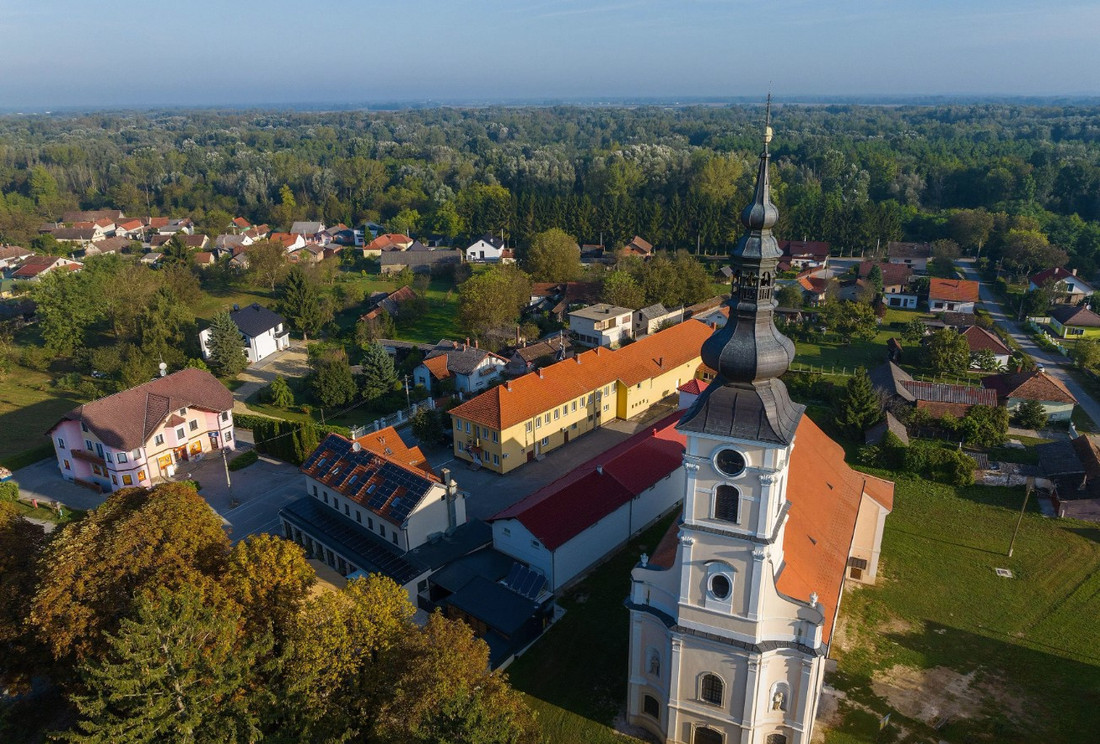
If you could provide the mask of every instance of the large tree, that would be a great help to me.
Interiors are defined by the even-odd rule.
[[[391,356],[380,345],[375,343],[365,347],[360,367],[361,371],[361,392],[363,397],[368,400],[372,400],[380,396],[393,391],[399,382]]]
[[[525,263],[527,270],[536,281],[561,282],[575,279],[581,270],[580,257],[580,249],[575,239],[559,228],[553,228],[535,235],[527,252]]]
[[[36,304],[36,313],[41,334],[46,348],[55,355],[67,356],[85,345],[85,337],[92,325],[101,319],[103,308],[97,301],[93,283],[85,272],[65,272],[55,271],[47,274],[40,279],[34,288],[32,296]]]
[[[293,266],[278,286],[278,309],[288,320],[291,326],[302,333],[306,341],[311,335],[316,336],[324,325],[332,319],[333,315],[331,306],[311,278],[298,266]]]
[[[243,336],[227,310],[214,315],[211,322],[211,333],[208,341],[209,355],[208,364],[215,374],[225,377],[235,375],[242,371],[249,363],[243,345]]]
[[[844,392],[839,401],[836,421],[853,440],[860,440],[867,429],[880,421],[883,416],[883,404],[873,387],[865,368],[859,367],[847,381]]]
[[[969,367],[970,359],[969,347],[966,338],[951,328],[943,328],[932,334],[925,343],[925,349],[928,365],[935,375],[964,375]]]
[[[482,338],[488,331],[502,327],[513,327],[521,311],[530,301],[531,284],[527,275],[512,265],[498,265],[472,277],[459,287],[459,318],[462,324],[472,334]]]
[[[345,405],[355,399],[358,392],[346,354],[342,348],[332,347],[323,347],[315,350],[311,348],[309,363],[312,371],[309,380],[310,387],[315,397],[322,406],[329,408]]]
[[[226,570],[221,580],[228,593],[242,608],[242,620],[251,634],[259,636],[270,630],[274,630],[276,638],[283,638],[308,597],[309,590],[316,580],[316,574],[306,561],[302,548],[294,543],[272,534],[259,534],[250,536],[234,545],[229,555]]]
[[[277,284],[287,270],[286,250],[281,242],[270,240],[260,240],[246,247],[245,252],[248,264],[248,272],[254,281],[274,292]]]
[[[645,291],[628,271],[617,269],[606,273],[603,278],[601,284],[600,298],[602,302],[621,307],[636,309],[643,307],[646,303]]]

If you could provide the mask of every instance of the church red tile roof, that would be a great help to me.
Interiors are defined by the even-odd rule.
[[[679,387],[678,390],[690,394],[699,395],[707,388],[708,383],[697,378],[693,378]]]
[[[680,467],[686,439],[675,427],[681,415],[679,410],[576,468],[566,475],[495,515],[489,520],[516,519],[549,550],[554,550],[575,537]]]

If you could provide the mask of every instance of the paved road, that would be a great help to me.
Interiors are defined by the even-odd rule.
[[[1042,365],[1047,373],[1061,381],[1077,399],[1079,405],[1096,424],[1100,425],[1100,404],[1079,385],[1067,371],[1072,364],[1070,360],[1058,353],[1040,348],[1016,319],[1016,315],[1006,312],[988,282],[984,282],[973,265],[972,259],[962,259],[956,264],[966,278],[978,281],[981,307],[988,312],[996,324],[1007,331],[1016,343],[1038,364]]]

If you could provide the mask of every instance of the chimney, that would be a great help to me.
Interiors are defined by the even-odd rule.
[[[505,382],[505,387],[506,391],[511,392],[511,381],[509,380]]]
[[[475,337],[474,343],[474,347],[475,349],[479,349],[479,339],[476,339]]]
[[[541,367],[537,370],[538,376],[541,380],[542,379],[544,378],[543,371]]]
[[[1073,268],[1070,273],[1074,276],[1076,276],[1078,271],[1077,268]]]

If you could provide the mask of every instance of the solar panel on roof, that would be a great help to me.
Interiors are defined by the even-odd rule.
[[[521,564],[514,562],[504,582],[506,586],[513,587],[523,568]]]

